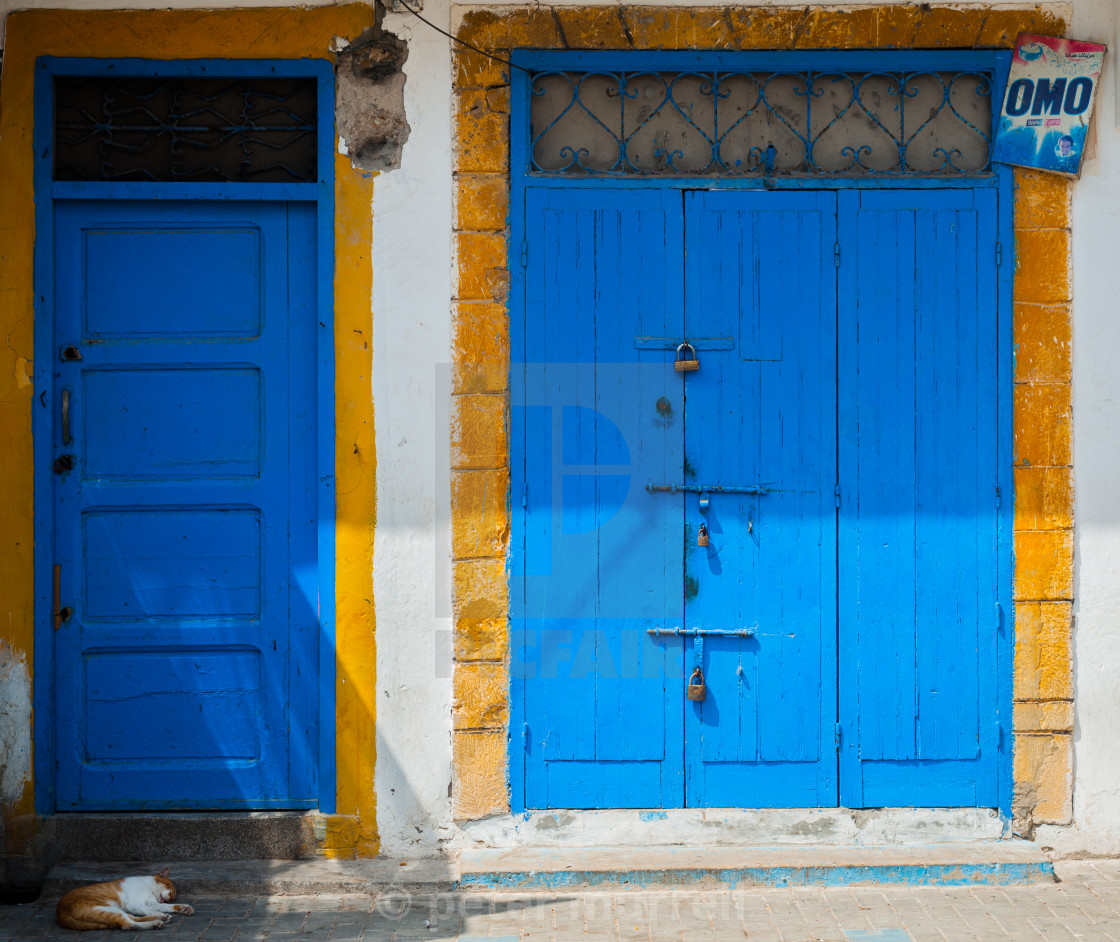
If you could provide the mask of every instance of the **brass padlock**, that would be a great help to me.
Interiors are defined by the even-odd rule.
[[[706,524],[701,523],[698,530],[697,545],[700,547],[707,547],[709,544],[709,536]]]
[[[701,669],[696,666],[689,680],[687,688],[687,696],[690,701],[702,701],[706,699],[706,686]]]
[[[676,372],[686,372],[698,370],[699,366],[695,348],[690,344],[685,342],[676,347],[676,359],[674,365]],[[682,358],[682,351],[686,348],[691,352],[691,359],[686,359]]]

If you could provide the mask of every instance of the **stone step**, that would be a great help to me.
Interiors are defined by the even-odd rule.
[[[686,846],[555,848],[473,848],[460,851],[458,886],[463,889],[543,889],[629,886],[633,888],[719,886],[735,888],[806,885],[1006,885],[1054,881],[1052,861],[1035,845],[1021,839],[912,845],[843,846],[827,845],[724,847],[695,848]]]
[[[108,850],[115,859],[146,862],[208,860],[305,859],[315,857],[322,830],[322,815],[306,812],[223,812],[217,813],[56,814],[49,818],[55,860],[96,861],[105,860]]]
[[[72,862],[59,864],[49,872],[42,894],[53,898],[74,887],[128,875],[152,873],[169,864],[172,878],[182,896],[257,897],[295,895],[370,896],[467,891],[648,888],[670,888],[880,885],[1014,885],[1055,881],[1052,862],[1034,843],[1017,840],[912,845],[843,846],[829,845],[722,847],[653,846],[639,849],[624,847],[462,849],[456,857],[402,862],[395,860],[235,860],[136,862]]]
[[[42,892],[44,898],[54,898],[77,886],[111,880],[124,876],[152,874],[168,865],[178,894],[185,900],[198,896],[244,897],[329,895],[334,896],[371,896],[385,894],[447,893],[455,888],[458,866],[448,859],[431,859],[408,862],[379,858],[370,860],[254,860],[162,861],[158,867],[144,862],[69,862],[56,865],[48,874]]]

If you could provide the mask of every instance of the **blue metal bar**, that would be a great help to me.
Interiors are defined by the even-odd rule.
[[[671,188],[689,190],[776,189],[840,190],[851,189],[964,189],[999,188],[1000,176],[994,170],[980,173],[928,176],[916,174],[867,174],[847,176],[802,174],[782,176],[778,175],[765,179],[761,176],[673,176],[667,175],[625,176],[606,174],[573,175],[562,173],[543,173],[534,171],[531,176],[526,173],[520,185],[523,191],[535,187],[575,189],[620,189]]]
[[[675,351],[683,343],[688,343],[695,351],[724,350],[735,350],[735,337],[710,337],[688,338],[644,336],[635,337],[634,343],[635,349],[646,350],[670,350]]]
[[[698,638],[703,637],[735,637],[752,638],[756,636],[757,629],[753,627],[747,627],[740,629],[732,629],[666,628],[656,627],[647,629],[647,634],[655,636],[685,636]]]
[[[774,489],[762,484],[734,486],[718,486],[679,484],[646,484],[646,492],[653,492],[675,493],[679,492],[700,493],[740,493],[760,495],[771,493]]]
[[[53,199],[98,199],[131,200],[179,199],[192,200],[275,200],[312,202],[322,197],[321,185],[315,182],[294,183],[218,182],[193,183],[134,181],[48,181],[49,193]],[[320,171],[328,180],[333,174],[330,167]]]
[[[744,71],[827,69],[831,71],[882,70],[904,70],[985,71],[1001,61],[1009,61],[1009,54],[1000,50],[962,50],[942,51],[932,50],[784,51],[598,51],[576,52],[558,50],[540,51],[514,49],[511,58],[514,64],[531,70],[608,71],[626,70],[631,71],[727,70]]]

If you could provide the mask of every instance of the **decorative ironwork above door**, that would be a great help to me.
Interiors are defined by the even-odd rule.
[[[55,79],[55,158],[52,179],[64,181],[254,182],[315,182],[317,175],[317,120],[316,80],[312,78],[275,79],[271,78],[219,79],[184,77],[66,77]]]
[[[530,77],[530,172],[575,175],[682,175],[693,176],[848,175],[951,176],[991,171],[992,77],[980,71],[846,71],[608,71],[541,70]]]

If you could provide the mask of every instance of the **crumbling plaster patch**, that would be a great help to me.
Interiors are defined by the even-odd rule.
[[[339,51],[336,73],[336,124],[340,140],[345,141],[345,151],[356,170],[383,171],[400,168],[403,147],[411,132],[406,118],[404,96],[405,76],[402,68],[408,56],[408,47],[405,41],[381,29],[379,22]]]

